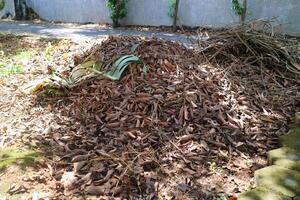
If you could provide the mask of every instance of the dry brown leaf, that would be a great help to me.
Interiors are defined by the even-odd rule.
[[[73,157],[71,161],[73,162],[77,162],[84,161],[88,160],[89,156],[88,154],[84,155],[78,155]]]
[[[107,194],[106,193],[105,189],[106,190],[103,186],[98,186],[90,185],[92,186],[88,186],[85,191],[86,191],[86,194],[89,195],[93,195],[98,196],[103,195]]]
[[[84,166],[86,163],[87,165],[87,161],[79,161],[81,162],[76,162],[72,165],[74,165],[74,169],[75,173],[79,172]]]
[[[178,137],[179,141],[177,142],[183,143],[187,142],[193,139],[194,139],[194,135],[190,134],[189,135],[185,135],[180,137],[179,139]]]

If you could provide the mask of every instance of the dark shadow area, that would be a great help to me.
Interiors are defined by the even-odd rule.
[[[5,34],[1,34],[0,32],[0,46],[1,50],[3,53],[2,58],[6,57],[11,58],[12,58],[22,51],[31,51],[33,50],[38,51],[42,51],[46,50],[44,48],[48,46],[46,45],[50,42],[54,45],[60,40],[53,38],[54,39],[40,38],[38,44],[29,36],[23,35]],[[8,44],[8,42],[9,41],[12,43]]]

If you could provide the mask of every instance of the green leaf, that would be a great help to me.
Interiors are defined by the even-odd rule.
[[[104,77],[105,76],[113,80],[119,80],[121,77],[123,73],[126,69],[131,63],[135,63],[143,66],[142,71],[145,73],[147,73],[148,68],[147,67],[137,56],[131,55],[125,55],[127,56],[123,56],[116,61],[113,65],[114,69],[111,70],[111,71],[104,73]]]
[[[132,53],[135,51],[140,44],[138,43],[136,43],[132,45],[131,50]]]

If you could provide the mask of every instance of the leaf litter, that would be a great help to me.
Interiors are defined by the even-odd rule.
[[[143,72],[138,64],[130,63],[119,81],[115,81],[89,70],[90,66],[86,67],[84,75],[91,74],[73,87],[67,87],[52,80],[50,86],[56,83],[54,87],[44,87],[36,96],[34,106],[45,106],[55,114],[59,126],[45,129],[39,142],[52,146],[45,151],[53,151],[54,158],[49,157],[49,180],[53,185],[57,197],[80,195],[111,196],[134,199],[143,197],[164,199],[183,198],[213,199],[217,193],[235,194],[249,186],[249,180],[254,170],[265,165],[266,151],[276,147],[278,136],[286,131],[288,121],[295,111],[299,109],[299,78],[285,69],[276,67],[284,58],[276,57],[276,65],[272,68],[273,60],[267,58],[268,66],[263,59],[256,61],[248,46],[243,43],[235,33],[225,32],[226,38],[233,38],[241,43],[236,44],[230,40],[219,41],[223,34],[218,36],[219,40],[203,41],[198,49],[188,49],[181,44],[153,38],[129,37],[110,37],[98,44],[91,44],[89,49],[74,55],[74,66],[66,70],[53,69],[66,79],[79,68],[89,63],[97,64],[104,71],[112,70],[113,63],[123,56],[133,55],[140,59],[147,67],[147,74]],[[261,54],[261,58],[265,58],[264,51],[255,50]],[[252,162],[248,169],[244,162]],[[59,89],[61,95],[55,95]]]

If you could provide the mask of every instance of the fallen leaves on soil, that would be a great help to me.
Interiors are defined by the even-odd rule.
[[[219,194],[236,194],[252,185],[253,171],[266,165],[266,151],[277,146],[277,137],[286,131],[288,120],[299,107],[299,78],[289,75],[284,68],[271,68],[273,59],[268,59],[267,66],[262,66],[260,62],[250,62],[246,57],[254,58],[240,42],[236,46],[230,42],[202,41],[200,48],[191,50],[178,43],[161,40],[136,37],[110,37],[99,44],[88,44],[90,48],[74,55],[75,68],[68,58],[75,53],[72,49],[82,50],[87,45],[75,46],[59,41],[57,45],[42,43],[46,49],[42,55],[32,55],[29,62],[32,67],[25,67],[25,73],[16,75],[10,79],[6,77],[2,79],[2,102],[0,106],[3,122],[0,128],[1,145],[10,145],[20,138],[27,143],[37,143],[48,159],[40,173],[44,175],[43,180],[47,185],[47,196],[49,190],[58,199],[89,195],[108,196],[116,196],[129,199],[147,198],[172,199],[213,199]],[[17,88],[32,80],[43,79],[48,68],[48,73],[58,72],[63,76],[67,77],[88,62],[100,64],[107,71],[111,70],[112,64],[121,57],[128,55],[135,55],[148,67],[147,74],[141,72],[141,67],[131,63],[119,81],[114,81],[100,75],[94,76],[84,81],[79,85],[70,89],[63,87],[47,88],[34,97],[22,94]],[[12,45],[4,42],[7,38],[2,40],[7,49]],[[23,46],[23,40],[18,40],[19,46]],[[40,196],[38,190],[33,196]],[[211,55],[216,55],[207,62]],[[13,51],[20,47],[12,47]],[[236,36],[235,41],[241,41]],[[231,44],[231,50],[226,48]],[[27,71],[33,72],[28,76]]]
[[[176,176],[185,177],[185,182],[169,187],[174,187],[192,197],[207,199],[212,197],[198,188],[208,188],[201,179],[209,174],[208,169],[216,174],[221,173],[221,185],[226,185],[226,174],[238,173],[237,168],[245,168],[245,164],[235,163],[237,155],[246,159],[253,159],[255,155],[265,155],[266,151],[276,146],[278,134],[286,131],[287,120],[299,106],[299,79],[283,78],[284,70],[260,67],[257,62],[247,62],[229,49],[226,42],[210,45],[199,51],[188,50],[180,44],[157,39],[147,39],[136,37],[109,37],[106,41],[93,47],[82,55],[75,55],[74,60],[76,65],[91,61],[103,64],[108,71],[112,63],[122,56],[133,54],[139,57],[148,67],[149,72],[145,74],[141,73],[137,65],[132,64],[120,81],[113,81],[101,76],[95,77],[70,90],[65,91],[66,96],[57,102],[54,109],[70,119],[70,130],[56,136],[55,143],[60,146],[59,158],[54,165],[54,176],[59,178],[63,170],[61,182],[66,194],[75,193],[83,194],[134,197],[144,195],[162,198],[164,188]],[[211,62],[203,61],[208,51],[218,48]],[[246,51],[247,47],[229,41],[231,48],[240,51]],[[178,196],[177,192],[167,191],[168,196]],[[53,102],[53,98],[46,98],[42,101]],[[64,177],[68,173],[72,177],[67,179],[67,184]],[[228,59],[222,58],[225,50]],[[245,52],[243,55],[253,55]],[[267,61],[273,63],[272,58]],[[255,52],[261,52],[259,48]]]

